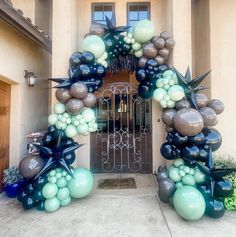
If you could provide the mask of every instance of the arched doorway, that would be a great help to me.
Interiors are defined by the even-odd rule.
[[[122,74],[113,78],[111,77],[106,80],[103,87],[97,92],[98,99],[96,109],[96,113],[98,125],[98,132],[91,134],[91,170],[95,173],[152,173],[152,104],[151,100],[143,100],[138,94],[136,85],[132,81],[132,75],[126,74]],[[120,81],[116,80],[118,77]]]

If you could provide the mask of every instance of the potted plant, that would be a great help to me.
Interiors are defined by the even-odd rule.
[[[25,181],[21,175],[18,168],[14,167],[7,168],[9,169],[4,170],[3,174],[3,178],[4,190],[7,196],[7,197],[12,198],[16,198],[18,193],[23,185],[25,184]]]

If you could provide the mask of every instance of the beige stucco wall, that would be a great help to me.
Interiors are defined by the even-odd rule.
[[[27,141],[25,137],[25,134],[47,128],[48,102],[48,93],[49,89],[48,85],[49,69],[49,54],[29,40],[11,28],[4,22],[0,20],[0,44],[1,52],[5,52],[0,54],[0,80],[3,80],[11,85],[11,100],[10,123],[10,165],[18,165],[19,161],[25,156],[27,152],[26,147]],[[24,69],[35,72],[37,80],[35,87],[29,87],[24,76]]]

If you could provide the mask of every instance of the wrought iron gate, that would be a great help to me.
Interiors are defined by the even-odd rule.
[[[151,108],[151,100],[145,100],[138,96],[137,90],[137,86],[127,83],[114,83],[106,86],[98,95],[98,100],[96,108],[96,113],[98,125],[98,132],[91,134],[91,168],[94,173],[108,172],[127,173],[151,173],[152,169],[152,138],[151,117],[152,113]]]

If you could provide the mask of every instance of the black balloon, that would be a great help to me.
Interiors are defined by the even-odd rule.
[[[98,78],[102,79],[105,75],[106,74],[106,70],[105,67],[99,64],[95,65],[92,67],[93,72],[92,70],[93,76],[94,78]]]
[[[234,189],[233,185],[231,184],[233,183],[226,179],[218,179],[220,180],[216,180],[215,184],[214,195],[217,197],[227,197],[232,196]]]
[[[173,195],[176,190],[176,186],[174,182],[174,181],[169,178],[167,178],[159,180],[158,185],[158,195],[161,201],[167,203],[169,202],[169,198],[173,196]]]
[[[136,75],[136,80],[140,82],[141,83],[146,81],[147,80],[146,73],[144,69],[138,69],[137,71],[136,69],[135,77]]]
[[[190,159],[197,159],[199,157],[200,151],[198,147],[199,146],[194,145],[196,144],[190,143],[188,144],[182,148],[182,154],[184,158],[192,160]]]
[[[163,167],[159,166],[156,176],[158,182],[159,181],[162,179],[164,179],[168,178],[168,172],[166,167]]]
[[[176,158],[177,158],[177,153],[176,155],[174,146],[166,142],[167,143],[162,144],[161,148],[160,149],[161,154],[164,158],[168,160],[172,160]]]
[[[82,53],[81,59],[82,63],[87,64],[93,64],[95,60],[95,59],[94,55],[90,52],[86,52]]]
[[[27,196],[25,197],[24,197],[22,201],[22,205],[25,210],[28,210],[34,207],[36,203],[35,198],[34,200],[33,196]]]
[[[77,52],[76,52],[72,54],[69,60],[70,67],[72,67],[72,69],[76,69],[81,62],[82,54],[83,53]]]
[[[205,128],[203,129],[203,133],[204,135],[206,140],[206,144],[210,146],[212,150],[212,152],[213,152],[219,149],[220,145],[221,147],[222,139],[221,135],[216,129],[210,128]]]
[[[177,145],[181,145],[187,142],[188,140],[188,136],[181,135],[180,133],[176,132],[174,132],[172,138],[173,143]]]
[[[205,137],[203,133],[201,132],[199,133],[198,134],[194,136],[190,136],[189,139],[191,141],[197,145],[203,145],[205,142]]]

